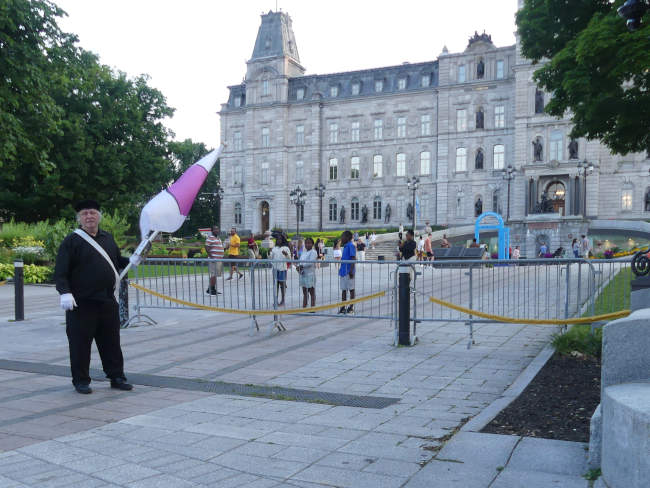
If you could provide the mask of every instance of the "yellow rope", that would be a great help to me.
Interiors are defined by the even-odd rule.
[[[475,310],[470,309],[442,300],[433,297],[429,297],[430,301],[437,304],[456,310],[463,313],[500,322],[522,324],[545,325],[578,324],[590,323],[605,320],[611,320],[627,316],[632,312],[629,310],[624,310],[595,316],[578,318],[554,319],[535,319],[515,318],[489,314]]]
[[[264,310],[236,309],[215,307],[194,303],[174,298],[173,297],[161,294],[155,291],[141,286],[135,283],[130,283],[130,285],[139,290],[165,300],[175,303],[204,310],[236,314],[249,315],[285,315],[309,312],[315,312],[354,304],[380,297],[386,295],[385,291],[378,292],[367,296],[316,307],[272,310]]]

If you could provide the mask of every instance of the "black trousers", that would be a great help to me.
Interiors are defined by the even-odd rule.
[[[111,379],[124,378],[123,365],[123,356],[120,344],[120,326],[118,304],[112,300],[107,302],[80,303],[78,307],[71,311],[66,311],[66,329],[69,345],[72,379],[73,385],[89,384],[91,380],[89,373],[92,341],[95,340],[106,376]]]

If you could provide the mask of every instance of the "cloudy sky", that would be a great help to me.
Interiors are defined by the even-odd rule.
[[[69,14],[59,22],[63,30],[77,34],[82,47],[99,54],[101,62],[134,76],[144,73],[151,77],[150,84],[163,92],[170,106],[176,109],[174,117],[166,122],[180,140],[189,138],[215,148],[219,142],[219,122],[217,112],[228,97],[227,86],[241,82],[253,49],[261,14],[277,8],[290,13],[301,62],[309,74],[322,74],[425,61],[436,59],[445,45],[451,53],[465,50],[468,38],[476,31],[489,33],[497,46],[514,45],[516,0],[333,0],[323,1],[299,0],[53,0]]]

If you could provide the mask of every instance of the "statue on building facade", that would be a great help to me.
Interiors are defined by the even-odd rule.
[[[533,161],[537,162],[542,160],[543,153],[543,149],[542,142],[540,137],[537,137],[536,139],[532,141],[533,149]]]
[[[483,163],[484,157],[482,149],[479,148],[476,153],[475,160],[475,169],[478,169],[482,170],[483,168]]]
[[[392,212],[390,204],[387,204],[385,210],[384,223],[390,223],[391,213]]]
[[[540,114],[544,112],[544,95],[542,91],[538,89],[536,89],[535,98],[535,112],[536,114]]]
[[[479,129],[483,129],[484,127],[484,113],[482,107],[481,109],[480,107],[476,113],[476,128]]]
[[[341,206],[339,217],[340,222],[341,224],[345,223],[345,207],[343,206]]]
[[[485,67],[483,60],[482,59],[478,61],[477,68],[477,77],[478,79],[482,79],[484,77]]]
[[[482,34],[478,34],[476,30],[472,38],[471,36],[468,41],[468,47],[472,45],[473,43],[481,41],[484,42],[492,43],[491,35],[486,34],[484,30]]]
[[[650,189],[648,189],[645,196],[645,210],[646,212],[650,212]]]
[[[366,205],[363,205],[362,210],[361,208],[362,218],[361,222],[363,223],[367,223],[368,219],[368,209]]]
[[[479,197],[475,203],[475,217],[477,217],[483,213],[483,203],[480,197]]]
[[[531,213],[538,214],[550,213],[554,213],[553,206],[551,200],[549,200],[547,191],[543,191],[540,201],[536,203],[534,208]]]
[[[413,206],[410,202],[407,206],[406,211],[406,215],[407,219],[412,220],[413,218]]]
[[[575,139],[571,139],[571,140],[568,146],[569,152],[569,159],[578,159],[578,141]]]

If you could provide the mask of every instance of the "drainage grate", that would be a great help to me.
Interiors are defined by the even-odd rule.
[[[397,398],[355,395],[280,387],[256,385],[246,385],[234,383],[187,378],[134,373],[128,373],[129,382],[138,385],[196,391],[243,396],[261,397],[282,400],[328,404],[338,406],[346,406],[376,409],[381,409],[396,403],[401,399]],[[0,360],[0,369],[58,376],[69,377],[70,373],[69,367],[65,366],[31,362],[6,360]],[[91,369],[91,378],[96,381],[105,380],[103,372],[96,369]]]

